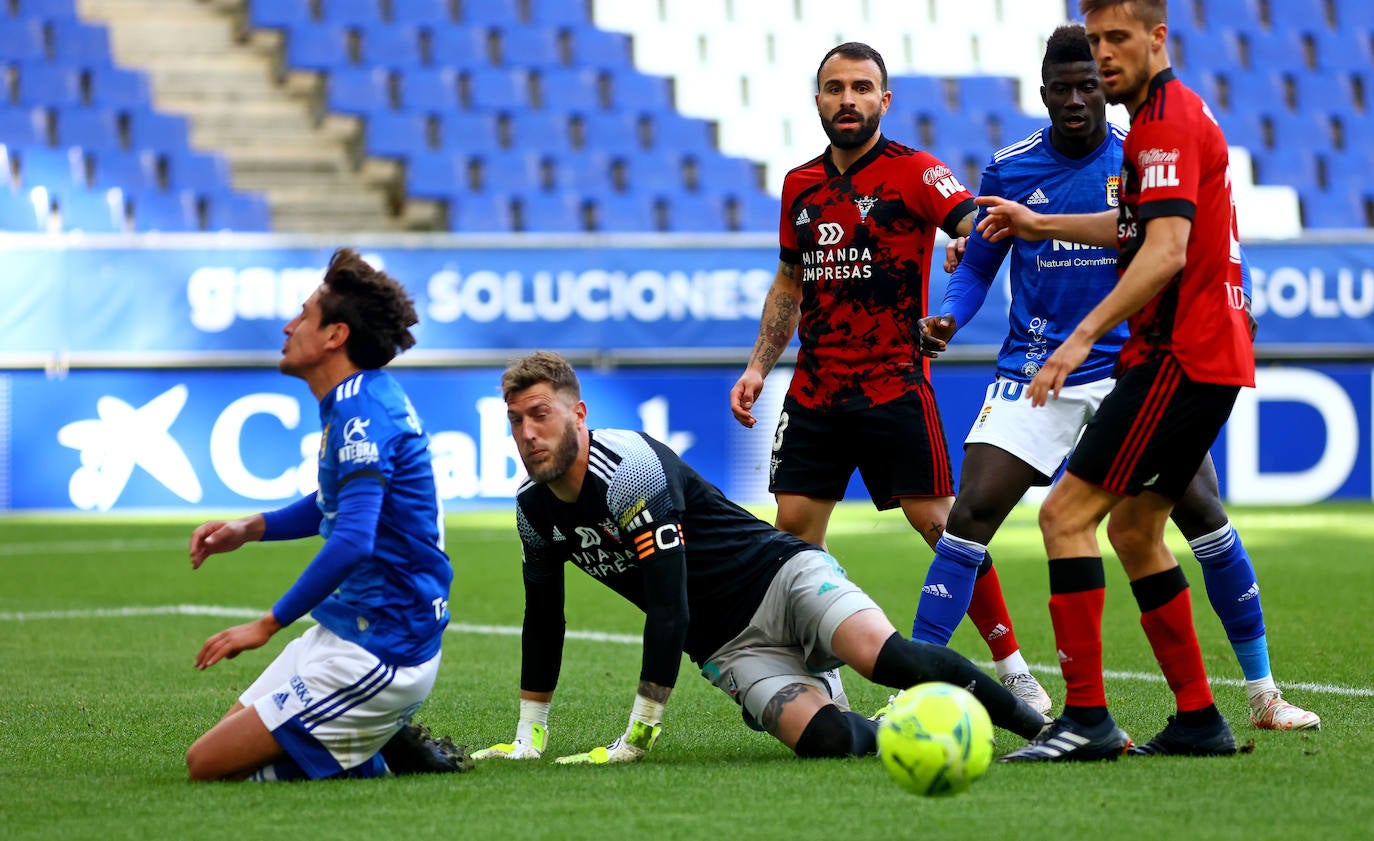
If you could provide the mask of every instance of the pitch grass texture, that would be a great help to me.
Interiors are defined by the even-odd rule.
[[[969,793],[942,800],[913,797],[892,784],[875,758],[800,762],[772,739],[744,728],[736,707],[685,661],[657,748],[639,765],[595,768],[493,760],[462,776],[290,784],[191,784],[185,779],[184,752],[301,627],[288,628],[267,646],[199,674],[191,665],[202,640],[239,617],[123,609],[189,605],[261,611],[292,582],[316,544],[254,545],[192,573],[185,552],[190,520],[0,519],[0,836],[6,839],[497,838],[543,839],[698,838],[972,839],[1367,838],[1374,811],[1368,776],[1374,751],[1373,509],[1368,506],[1320,506],[1301,509],[1243,509],[1232,512],[1259,570],[1276,674],[1291,699],[1322,714],[1325,729],[1315,734],[1261,732],[1250,727],[1238,668],[1205,598],[1196,564],[1176,536],[1172,542],[1194,587],[1194,612],[1220,707],[1250,753],[1226,759],[1136,758],[1090,765],[994,766]],[[477,748],[512,737],[515,722],[522,598],[513,516],[504,512],[450,516],[448,540],[457,571],[451,606],[457,628],[448,635],[438,684],[418,719]],[[569,573],[568,628],[605,634],[599,639],[570,638],[551,720],[551,754],[560,756],[609,742],[622,731],[638,677],[642,616],[575,569]],[[930,554],[896,514],[842,505],[832,529],[831,548],[857,582],[877,598],[900,630],[908,627]],[[1111,706],[1120,724],[1142,742],[1163,726],[1172,699],[1157,672],[1124,577],[1109,554],[1105,642]],[[1025,654],[1059,705],[1063,697],[1048,617],[1045,564],[1032,508],[1019,509],[992,545]],[[876,710],[889,693],[846,670],[846,686],[857,710]],[[953,644],[982,663],[987,649],[965,623]],[[1021,744],[999,730],[998,755]]]

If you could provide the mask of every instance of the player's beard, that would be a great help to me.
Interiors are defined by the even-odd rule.
[[[867,142],[879,130],[881,114],[876,113],[866,118],[857,109],[841,110],[835,114],[832,118],[822,121],[823,128],[833,146],[843,150],[858,148]],[[859,116],[861,121],[858,130],[851,133],[843,131],[836,127],[835,122],[841,115],[852,114]]]
[[[579,447],[579,438],[576,425],[571,419],[563,431],[563,435],[555,442],[551,442],[549,449],[549,458],[539,466],[533,466],[523,459],[529,478],[536,483],[545,484],[558,480],[567,472],[577,458]]]

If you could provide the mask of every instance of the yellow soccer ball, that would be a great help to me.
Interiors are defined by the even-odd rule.
[[[964,791],[989,768],[993,753],[993,728],[987,712],[978,700],[967,690],[946,683],[932,682],[918,685],[899,693],[879,725],[877,741],[880,760],[891,776],[902,788],[917,794],[931,796],[955,794]]]

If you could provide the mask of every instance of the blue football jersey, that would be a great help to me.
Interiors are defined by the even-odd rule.
[[[414,665],[428,660],[439,651],[441,636],[450,618],[447,607],[453,570],[444,549],[442,515],[431,463],[428,438],[407,396],[394,378],[381,370],[365,370],[350,377],[330,392],[320,403],[322,432],[317,502],[323,516],[320,531],[327,541],[339,525],[339,492],[345,484],[357,481],[380,482],[383,499],[372,553],[311,614],[315,620],[342,638],[353,641],[392,665]]]
[[[1011,253],[1009,332],[999,352],[997,375],[1028,383],[1049,355],[1067,338],[1083,317],[1107,295],[1117,281],[1116,250],[1051,240],[1034,242],[1011,238],[991,244],[975,232],[969,236],[965,257],[952,276],[941,312],[976,311],[1009,249]],[[982,173],[980,194],[1007,197],[1044,214],[1094,213],[1117,207],[1125,131],[1110,125],[1106,139],[1095,151],[1081,159],[1066,158],[1051,145],[1048,127],[997,152]],[[1109,377],[1128,332],[1124,322],[1098,340],[1085,362],[1066,379],[1069,386]],[[970,309],[970,302],[956,300],[964,295],[978,298]]]

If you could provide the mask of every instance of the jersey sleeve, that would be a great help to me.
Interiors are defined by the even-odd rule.
[[[1010,237],[994,244],[985,239],[975,226],[967,238],[964,256],[949,280],[939,312],[953,314],[957,329],[962,329],[981,307],[1001,265],[1012,245]],[[1002,195],[1001,180],[993,163],[984,169],[980,185],[980,195]],[[986,215],[986,209],[979,209],[979,219]]]
[[[560,673],[566,623],[564,611],[564,581],[562,565],[551,556],[550,547],[531,525],[523,506],[517,503],[517,526],[522,546],[522,570],[525,592],[525,610],[522,629],[521,689],[533,692],[552,692],[556,687]]]
[[[274,617],[284,628],[318,605],[339,587],[353,570],[372,554],[383,497],[381,486],[374,482],[355,482],[341,489],[335,523],[323,547],[290,589],[277,601],[272,610]]]
[[[976,209],[972,195],[948,166],[937,158],[924,151],[916,151],[912,156],[913,177],[910,185],[912,190],[907,197],[908,208],[916,215],[938,226],[951,236],[956,236],[958,222]]]
[[[779,223],[779,258],[781,262],[791,265],[798,265],[801,261],[801,254],[791,211],[794,204],[801,190],[801,180],[793,173],[785,177],[781,197],[781,205]]]
[[[1187,130],[1187,126],[1176,121],[1152,120],[1131,127],[1129,154],[1140,179],[1139,218],[1142,223],[1155,218],[1175,216],[1192,220],[1195,213],[1202,168],[1202,147],[1195,132]]]

